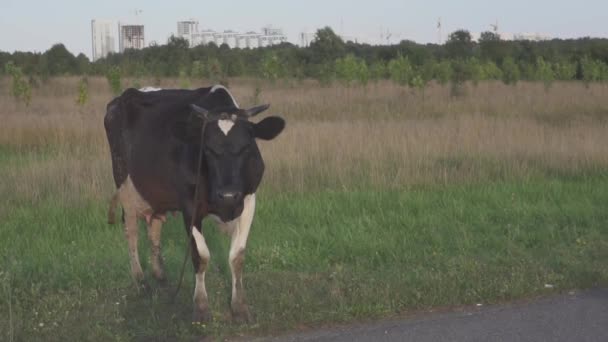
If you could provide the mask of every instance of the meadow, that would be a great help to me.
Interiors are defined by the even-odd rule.
[[[113,98],[105,78],[89,78],[89,102],[83,106],[76,105],[78,78],[54,78],[34,89],[29,107],[14,101],[9,94],[10,81],[0,81],[0,340],[16,341],[113,340],[188,340],[272,334],[330,324],[389,317],[479,303],[488,304],[608,284],[608,83],[555,82],[550,88],[540,83],[521,82],[514,86],[491,81],[464,85],[455,98],[450,87],[432,83],[423,92],[384,81],[354,88],[336,84],[321,88],[313,81],[263,82],[251,79],[230,79],[230,88],[242,106],[269,102],[271,114],[281,114],[287,121],[287,128],[275,141],[259,143],[267,166],[245,260],[244,281],[255,324],[232,325],[229,312],[230,272],[227,265],[228,239],[207,222],[203,231],[211,250],[211,268],[206,282],[215,321],[206,325],[191,324],[193,273],[187,265],[184,286],[174,303],[170,302],[187,246],[181,218],[171,218],[163,229],[163,250],[170,287],[158,287],[151,276],[149,263],[142,262],[152,289],[142,292],[131,282],[126,243],[121,225],[107,225],[107,204],[114,189],[109,153],[103,127],[104,106]],[[139,235],[142,261],[148,261],[148,243],[143,225]],[[178,87],[179,79],[162,79],[161,87]]]

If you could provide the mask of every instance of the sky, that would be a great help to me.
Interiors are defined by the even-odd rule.
[[[356,38],[359,42],[378,43],[390,34],[389,43],[396,43],[404,39],[423,43],[438,41],[437,21],[441,16],[443,37],[457,29],[466,29],[472,32],[480,32],[491,30],[490,24],[498,22],[499,32],[514,33],[538,33],[555,38],[598,37],[608,37],[608,0],[582,0],[576,1],[550,0],[461,0],[457,1],[439,0],[414,1],[380,0],[369,1],[349,0],[257,0],[212,1],[200,0],[157,1],[153,0],[99,0],[95,1],[79,0],[0,0],[0,50],[12,52],[16,50],[44,52],[55,43],[62,43],[74,54],[82,53],[91,57],[91,19],[107,19],[145,25],[146,42],[155,41],[162,45],[175,30],[177,21],[193,18],[199,21],[199,27],[222,31],[230,29],[237,31],[259,31],[261,27],[269,25],[283,29],[290,42],[298,44],[300,32],[311,32],[328,25],[341,35]],[[141,14],[135,15],[135,10],[141,10]]]

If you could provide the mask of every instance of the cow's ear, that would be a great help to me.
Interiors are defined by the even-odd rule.
[[[270,116],[265,118],[261,121],[253,125],[255,137],[260,139],[267,140],[272,140],[281,133],[285,126],[285,120],[279,117],[274,116]]]

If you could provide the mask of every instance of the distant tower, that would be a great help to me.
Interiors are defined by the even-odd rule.
[[[92,61],[95,61],[101,58],[105,58],[110,53],[116,52],[115,45],[116,39],[115,22],[110,20],[101,20],[93,19],[91,22],[92,44]]]
[[[439,17],[437,23],[437,42],[440,46],[442,43],[442,21],[441,17]]]
[[[498,22],[498,18],[495,23],[496,24],[490,24],[491,28],[492,26],[493,31],[497,36],[498,34],[498,28],[499,30]]]

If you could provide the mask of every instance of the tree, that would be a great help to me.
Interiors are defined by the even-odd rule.
[[[502,41],[500,35],[493,32],[487,31],[481,33],[479,40],[480,53],[480,57],[484,60],[488,60],[492,61],[496,63],[501,63],[504,57],[509,54],[508,47],[509,42]]]
[[[82,53],[80,53],[76,58],[76,74],[80,75],[84,75],[88,74],[90,67],[90,62],[87,56]]]
[[[480,34],[479,43],[492,42],[499,42],[501,39],[500,35],[494,32],[489,31],[485,31]]]
[[[77,74],[77,62],[75,57],[67,50],[63,44],[55,44],[48,50],[43,54],[47,57],[48,68],[51,75]]]
[[[344,55],[346,50],[344,41],[337,35],[334,32],[329,26],[321,29],[317,30],[315,38],[310,45],[310,48],[312,52],[313,59],[313,63],[317,64],[327,62],[333,62]]]
[[[461,29],[454,32],[450,34],[445,46],[447,54],[450,58],[461,58],[465,59],[473,55],[473,45],[471,34],[466,30]]]

